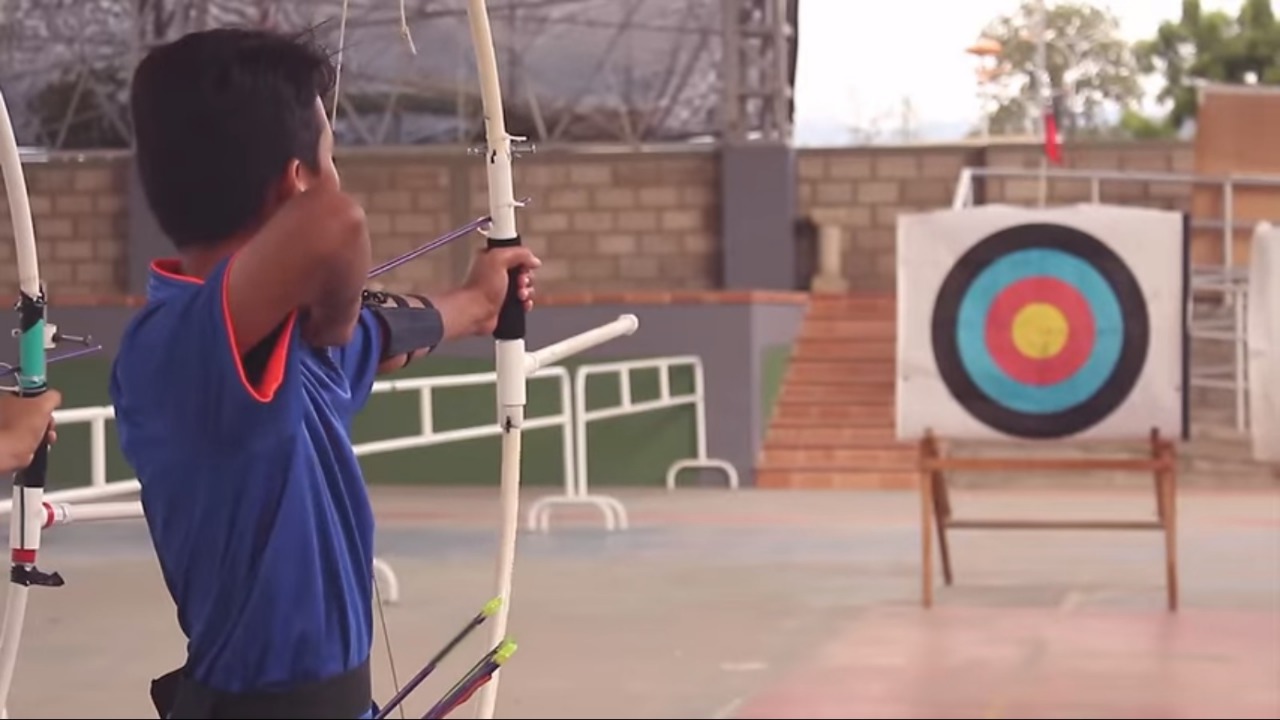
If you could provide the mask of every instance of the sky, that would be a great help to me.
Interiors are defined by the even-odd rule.
[[[800,40],[796,84],[796,139],[799,144],[814,144],[816,139],[902,107],[903,96],[910,98],[918,126],[941,125],[970,126],[978,115],[973,60],[963,50],[977,39],[983,26],[991,19],[1016,10],[1019,0],[804,0],[800,4]],[[1162,20],[1177,18],[1182,0],[1101,0],[1120,20],[1122,34],[1131,41],[1152,36]],[[1238,9],[1239,0],[1204,0],[1205,9]]]

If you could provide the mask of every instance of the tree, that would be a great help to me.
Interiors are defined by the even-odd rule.
[[[1158,96],[1159,100],[1171,106],[1163,122],[1170,131],[1178,131],[1187,120],[1195,117],[1198,101],[1195,82],[1199,80],[1212,82],[1280,84],[1280,32],[1270,0],[1244,0],[1236,18],[1223,11],[1203,12],[1200,0],[1183,0],[1180,19],[1161,23],[1154,38],[1137,44],[1136,53],[1144,73],[1157,73],[1163,77],[1164,85]]]
[[[1060,106],[1059,129],[1067,137],[1104,134],[1114,130],[1118,117],[1127,109],[1136,106],[1142,95],[1138,63],[1129,44],[1120,36],[1118,19],[1107,10],[1088,4],[1068,1],[1050,5],[1045,12],[1045,56],[1049,85]],[[1018,11],[990,22],[982,36],[999,44],[1000,50],[990,87],[997,105],[989,117],[990,134],[1018,134],[1035,130],[1043,111],[1037,62],[1037,37],[1040,0],[1025,0]]]

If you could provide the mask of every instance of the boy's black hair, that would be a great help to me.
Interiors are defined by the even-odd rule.
[[[318,143],[324,129],[315,109],[316,97],[326,98],[335,84],[336,71],[327,53],[312,42],[310,33],[295,35],[248,29],[216,29],[193,33],[151,50],[134,72],[130,100],[135,136],[135,157],[145,195],[159,225],[177,248],[212,245],[252,228],[262,217],[270,192],[294,158],[318,172]]]

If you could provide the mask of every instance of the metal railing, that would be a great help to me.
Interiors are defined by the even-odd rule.
[[[58,427],[88,423],[90,431],[90,482],[88,486],[51,491],[45,495],[45,501],[50,504],[57,525],[76,521],[140,518],[142,513],[141,503],[94,503],[102,500],[135,494],[141,489],[137,479],[107,481],[106,423],[114,419],[114,406],[100,406],[58,410],[53,414]],[[501,429],[492,421],[470,427],[436,430],[433,391],[443,388],[457,388],[493,385],[496,381],[496,372],[445,376],[433,376],[379,381],[374,384],[372,393],[414,392],[418,394],[418,412],[420,427],[418,434],[355,444],[352,449],[358,457],[419,448],[499,435]],[[524,431],[559,427],[562,434],[566,492],[576,487],[574,479],[573,426],[571,422],[570,376],[563,367],[554,366],[541,369],[529,376],[529,381],[552,380],[557,382],[560,400],[560,411],[552,415],[526,418]],[[389,563],[375,557],[374,564],[384,603],[393,604],[398,601],[400,594],[398,578]],[[0,501],[0,516],[11,513],[13,500]]]
[[[549,513],[553,507],[576,504],[591,504],[601,508],[606,516],[606,527],[611,512],[617,529],[626,529],[630,524],[625,506],[615,498],[590,494],[587,444],[589,423],[677,407],[691,407],[694,414],[694,457],[677,460],[670,465],[665,475],[665,484],[668,491],[675,490],[678,473],[687,469],[710,469],[724,472],[729,489],[737,490],[740,486],[739,476],[735,467],[727,461],[708,457],[706,442],[706,414],[704,374],[701,359],[695,356],[671,356],[579,366],[574,374],[573,411],[575,461],[577,482],[574,493],[558,497],[542,498],[531,507],[528,516],[528,528],[546,530]],[[613,406],[587,408],[587,383],[590,378],[609,374],[617,379],[619,401]],[[656,371],[658,379],[657,397],[643,400],[635,400],[632,374],[638,371]],[[692,387],[686,392],[672,391],[671,371],[687,367],[692,375]]]
[[[1248,298],[1248,269],[1236,267],[1235,238],[1238,233],[1251,232],[1257,219],[1241,220],[1236,217],[1235,200],[1237,190],[1244,188],[1280,188],[1280,176],[1256,175],[1213,176],[1173,173],[1091,170],[984,167],[965,167],[960,173],[953,196],[952,206],[957,209],[974,206],[975,202],[975,180],[981,178],[1036,180],[1042,183],[1036,206],[1053,195],[1045,186],[1055,181],[1087,182],[1089,203],[1101,203],[1106,183],[1141,183],[1186,186],[1191,193],[1198,187],[1218,187],[1221,194],[1222,217],[1192,216],[1191,231],[1216,231],[1221,233],[1220,263],[1195,265],[1190,268],[1190,285],[1186,317],[1190,339],[1213,356],[1226,355],[1228,360],[1194,358],[1188,371],[1190,392],[1196,390],[1229,393],[1230,425],[1238,433],[1247,433],[1249,429],[1246,309]],[[1212,422],[1201,418],[1198,423]]]
[[[728,462],[707,457],[705,393],[701,360],[690,355],[584,365],[574,371],[572,384],[569,371],[560,366],[544,367],[529,375],[529,382],[555,382],[559,408],[555,413],[525,419],[525,431],[558,428],[561,434],[560,450],[564,469],[562,494],[543,496],[530,506],[527,529],[548,532],[553,508],[585,504],[599,509],[606,530],[628,529],[630,521],[625,507],[617,498],[590,493],[587,478],[587,425],[591,422],[675,407],[692,407],[695,425],[695,457],[676,461],[665,472],[666,489],[674,489],[678,473],[686,469],[706,468],[722,470],[731,489],[740,487],[736,469]],[[107,425],[115,416],[112,405],[57,410],[54,415],[57,426],[89,425],[89,485],[50,491],[44,496],[60,524],[76,521],[137,518],[143,516],[140,502],[105,503],[101,501],[138,494],[141,485],[136,478],[108,480]],[[375,382],[372,394],[417,393],[418,433],[354,444],[353,450],[358,457],[427,447],[501,435],[497,425],[489,421],[467,427],[439,429],[436,417],[436,389],[488,386],[496,382],[495,372],[446,376],[429,376]],[[588,378],[610,373],[618,378],[620,402],[613,407],[587,409],[585,394]],[[658,397],[635,402],[631,377],[632,371],[658,370]],[[386,603],[397,602],[400,585],[390,565],[378,558],[375,567]],[[687,367],[692,372],[693,386],[688,392],[672,392],[671,371]],[[12,511],[12,499],[0,500],[0,516]]]
[[[381,381],[374,384],[372,393],[414,392],[418,393],[418,412],[420,427],[419,434],[354,444],[353,451],[359,457],[502,435],[501,427],[491,421],[468,427],[436,430],[433,390],[445,388],[461,388],[494,385],[496,381],[496,372],[477,373],[443,376],[430,376]],[[543,368],[528,376],[530,383],[540,380],[556,380],[561,409],[555,414],[526,418],[523,425],[525,431],[559,427],[562,431],[562,449],[565,465],[565,487],[573,486],[571,405],[569,373],[565,368],[557,366]]]

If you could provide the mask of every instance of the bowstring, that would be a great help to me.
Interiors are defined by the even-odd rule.
[[[397,670],[384,608],[382,595],[376,572],[373,577],[374,597],[378,612],[379,623],[384,644],[387,650],[390,672],[393,683],[393,696],[399,694],[401,689]],[[398,709],[400,719],[405,720],[404,702],[401,702]]]
[[[331,129],[336,130],[336,123],[340,100],[341,84],[344,62],[347,24],[349,18],[350,0],[343,0],[341,8],[337,54],[335,65],[335,76],[333,94],[333,105],[331,109],[330,121]],[[380,584],[375,571],[371,577],[374,591],[374,601],[383,642],[386,648],[390,673],[393,684],[393,693],[398,694],[401,688],[389,632]],[[399,714],[401,720],[405,719],[403,704]]]
[[[333,93],[333,105],[330,118],[331,129],[336,130],[336,121],[340,99],[340,90],[344,58],[345,40],[349,10],[349,0],[342,1],[339,30],[338,47],[335,68],[335,77]]]
[[[399,14],[400,26],[399,31],[402,38],[407,44],[410,54],[416,56],[417,52],[416,46],[413,40],[408,21],[406,9],[406,0],[399,0]]]
[[[336,122],[340,100],[341,81],[343,71],[347,28],[351,0],[343,0],[341,10],[333,96],[333,106],[331,110],[330,122],[331,128],[336,129]],[[374,597],[381,634],[387,652],[389,668],[393,684],[393,694],[399,695],[401,688],[380,585],[375,572],[372,578]],[[417,52],[409,27],[406,8],[406,0],[399,0],[400,35],[407,44],[411,54],[416,56]],[[406,719],[404,703],[400,703],[398,714],[401,720]]]

